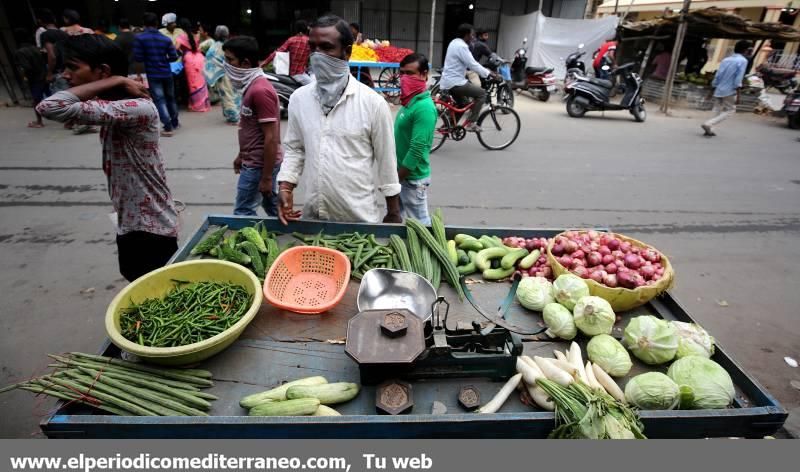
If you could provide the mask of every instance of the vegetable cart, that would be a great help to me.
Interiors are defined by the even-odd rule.
[[[354,400],[336,407],[342,416],[320,417],[249,417],[239,403],[241,397],[265,390],[287,380],[322,375],[348,382],[359,382],[359,367],[345,352],[344,341],[348,320],[358,312],[356,306],[357,280],[350,280],[344,300],[330,311],[321,315],[299,315],[277,309],[266,303],[239,340],[226,350],[198,365],[213,372],[215,385],[209,392],[219,396],[208,417],[135,417],[104,415],[86,407],[60,404],[57,411],[42,421],[41,428],[49,438],[210,438],[480,438],[484,437],[545,438],[554,428],[554,414],[524,405],[514,393],[497,414],[478,414],[466,412],[458,403],[458,391],[466,384],[479,389],[483,398],[491,398],[504,384],[484,378],[463,378],[413,381],[414,405],[410,414],[392,416],[376,414],[375,387],[367,384]],[[735,385],[736,395],[732,408],[717,410],[641,411],[646,435],[651,438],[760,437],[774,433],[785,421],[788,412],[729,356],[721,346],[712,358],[728,371]],[[355,224],[300,221],[283,228],[276,220],[210,214],[173,258],[172,262],[188,260],[191,249],[211,231],[224,224],[236,230],[264,220],[269,231],[285,233],[281,238],[289,242],[291,232],[337,234],[356,231],[386,238],[393,234],[405,235],[405,225]],[[648,314],[668,320],[692,322],[692,318],[668,292],[641,307],[621,313],[613,334],[617,338],[631,317]],[[552,237],[561,231],[552,229],[468,228],[451,226],[446,228],[448,239],[459,233],[533,237]],[[508,294],[508,283],[471,283],[470,288],[477,302],[484,307],[493,307]],[[454,323],[484,320],[467,303],[460,303],[454,290],[443,283],[438,293],[451,302],[450,315]],[[542,335],[522,338],[523,352],[531,356],[549,356],[554,348],[564,350],[568,342],[548,339]],[[514,303],[506,317],[509,321],[522,328],[535,329],[540,328],[540,318]],[[634,366],[627,378],[649,370],[666,371],[666,366],[648,367],[634,359]],[[101,352],[108,356],[120,356],[119,349],[107,342]],[[446,406],[446,414],[431,415],[434,401]],[[586,340],[580,340],[581,347],[585,352]]]
[[[383,93],[390,97],[399,95],[400,90],[399,85],[399,63],[389,62],[351,61],[348,63],[351,67],[356,69],[356,79],[361,80],[362,69],[364,74],[370,74],[370,68],[381,68],[380,72],[374,88],[375,91]]]

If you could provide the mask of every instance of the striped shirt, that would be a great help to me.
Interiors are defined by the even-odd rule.
[[[172,76],[170,63],[178,59],[177,53],[170,39],[162,34],[154,28],[148,27],[145,31],[135,36],[133,44],[133,55],[135,62],[144,62],[146,74],[150,78],[168,78]]]

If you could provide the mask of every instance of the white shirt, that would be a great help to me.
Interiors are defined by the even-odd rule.
[[[440,83],[440,89],[447,90],[467,83],[466,75],[467,69],[477,73],[483,78],[486,78],[491,72],[479,64],[474,58],[467,43],[462,38],[456,38],[450,42],[448,46]]]
[[[314,82],[299,88],[290,96],[288,128],[283,141],[284,159],[277,178],[279,182],[298,184],[302,174],[306,197],[303,218],[336,221],[380,223],[382,218],[378,205],[378,191],[385,197],[399,195],[401,187],[398,179],[392,117],[388,106],[384,99],[374,91],[351,77],[340,99],[327,116],[323,112]]]

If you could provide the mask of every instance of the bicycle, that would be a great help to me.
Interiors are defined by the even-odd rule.
[[[501,150],[510,146],[518,137],[521,127],[519,115],[511,108],[503,105],[497,105],[492,101],[494,89],[498,85],[498,81],[492,80],[487,93],[488,108],[480,114],[476,123],[481,130],[476,133],[478,140],[487,150]],[[467,130],[458,123],[462,116],[471,110],[474,105],[473,100],[462,107],[458,105],[448,91],[439,91],[438,95],[433,98],[439,112],[431,152],[438,150],[448,138],[458,142],[466,137]]]

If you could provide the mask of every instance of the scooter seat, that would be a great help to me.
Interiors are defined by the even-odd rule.
[[[536,67],[530,66],[532,67],[527,67],[525,70],[526,74],[551,73],[554,69],[553,68],[543,67]]]
[[[590,78],[589,81],[591,83],[599,86],[605,88],[609,89],[613,88],[613,82],[612,82],[608,80],[596,78]]]

